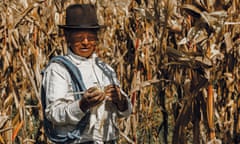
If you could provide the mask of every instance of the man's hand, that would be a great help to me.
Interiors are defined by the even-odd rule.
[[[103,101],[105,98],[104,92],[97,87],[92,87],[87,90],[86,91],[83,96],[79,103],[81,109],[85,112],[90,108],[95,106]]]
[[[127,100],[125,96],[121,94],[120,89],[118,86],[114,85],[109,85],[105,87],[104,90],[105,96],[106,96],[108,101],[112,101],[113,103],[117,105],[117,107],[120,111],[124,111],[125,110],[129,107],[128,106]]]

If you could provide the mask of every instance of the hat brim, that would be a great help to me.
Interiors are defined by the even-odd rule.
[[[77,26],[73,25],[75,26],[71,25],[59,25],[58,24],[59,28],[68,29],[98,29],[106,27],[102,25],[90,26]]]

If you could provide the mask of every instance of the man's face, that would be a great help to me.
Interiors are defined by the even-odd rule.
[[[70,45],[72,52],[77,55],[88,58],[93,54],[96,48],[96,43],[98,39],[97,37],[97,33],[96,31],[86,30],[75,30],[77,31],[72,31],[70,32],[66,35],[67,37],[68,42]]]

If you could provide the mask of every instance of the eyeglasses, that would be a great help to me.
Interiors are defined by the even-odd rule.
[[[76,37],[73,37],[69,40],[73,43],[82,42],[86,39],[90,42],[96,42],[98,39],[97,35],[92,34],[88,34],[86,35],[81,35],[80,37],[80,35]]]

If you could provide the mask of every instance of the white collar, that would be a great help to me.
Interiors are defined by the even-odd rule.
[[[94,62],[95,64],[95,58],[97,57],[96,53],[93,53],[91,57],[88,58],[77,55],[73,53],[70,49],[69,47],[67,52],[68,54],[67,55],[73,62],[77,64],[81,64],[83,62]]]

